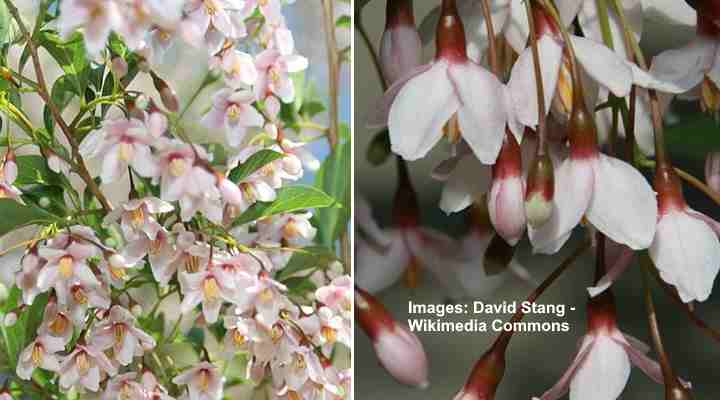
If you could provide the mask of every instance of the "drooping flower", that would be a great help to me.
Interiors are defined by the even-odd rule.
[[[72,337],[74,331],[73,322],[69,315],[65,310],[58,307],[58,303],[54,297],[51,297],[48,302],[44,310],[43,319],[37,333],[41,336],[48,336],[58,338],[65,344],[69,343]]]
[[[40,368],[53,372],[58,371],[60,365],[57,353],[64,350],[65,344],[61,338],[50,336],[39,336],[23,350],[20,355],[16,370],[17,375],[22,379],[27,380],[31,379],[32,374],[35,368]]]
[[[59,303],[63,305],[68,304],[69,291],[74,280],[91,285],[99,285],[99,281],[88,265],[88,259],[98,255],[98,248],[93,245],[80,240],[69,238],[66,245],[55,246],[51,243],[38,249],[38,255],[47,261],[45,265],[40,271],[37,278],[37,285],[40,290],[46,291],[54,287]]]
[[[315,293],[315,298],[324,305],[330,308],[337,313],[343,316],[347,321],[351,318],[353,291],[352,279],[347,275],[343,275],[332,280],[329,285],[323,286],[318,288]]]
[[[652,242],[655,231],[655,224],[657,217],[657,204],[654,193],[646,180],[635,168],[621,160],[601,154],[598,150],[596,129],[591,114],[587,111],[578,82],[573,82],[576,87],[569,127],[570,155],[555,170],[554,208],[551,218],[539,228],[529,227],[529,235],[535,252],[552,254],[558,251],[584,216],[592,225],[612,240],[636,250],[648,248]]]
[[[295,91],[292,80],[289,76],[289,73],[299,72],[308,68],[308,60],[304,57],[296,54],[290,55],[283,55],[275,49],[267,49],[257,55],[255,61],[258,74],[258,78],[255,87],[255,93],[258,100],[262,100],[272,94],[278,97],[285,103],[291,103],[294,99],[295,95]]]
[[[169,203],[152,196],[149,196],[141,199],[133,199],[123,204],[114,210],[105,217],[105,223],[116,221],[119,217],[121,221],[121,227],[126,239],[130,241],[137,239],[142,235],[151,240],[155,240],[162,227],[157,221],[155,215],[173,211],[174,207]]]
[[[87,346],[77,345],[73,351],[63,359],[58,372],[60,376],[59,382],[62,389],[68,390],[73,387],[83,387],[92,392],[98,392],[100,382],[106,374],[112,376],[117,375],[117,369],[102,351]]]
[[[655,237],[649,249],[649,254],[664,281],[675,287],[682,301],[705,301],[711,293],[715,279],[720,269],[720,241],[708,218],[688,206],[684,199],[679,179],[670,166],[660,166],[656,169],[655,188],[658,193],[659,215]]]
[[[210,264],[211,265],[194,273],[182,272],[179,273],[179,279],[182,295],[183,293],[183,301],[180,307],[182,313],[186,313],[190,311],[199,304],[202,304],[203,315],[208,323],[213,323],[217,321],[220,310],[224,302],[238,302],[238,291],[244,289],[236,287],[237,281],[223,269]]]
[[[422,48],[420,38],[415,26],[412,0],[387,1],[385,30],[382,37],[380,47],[380,60],[385,81],[390,85],[406,74],[410,72],[421,64]]]
[[[234,40],[243,37],[247,34],[244,19],[250,15],[241,0],[188,0],[185,6],[185,18],[182,24],[182,32],[185,40],[195,47],[206,47],[209,54],[215,54],[221,49],[226,39]]]
[[[262,127],[265,121],[263,116],[254,107],[255,96],[252,92],[245,90],[234,91],[228,88],[224,88],[217,92],[214,97],[212,109],[203,117],[202,123],[209,128],[214,129],[223,129],[226,134],[227,142],[233,147],[238,147],[242,144],[248,133],[248,128],[255,127]]]
[[[137,372],[129,372],[124,374],[118,375],[111,379],[106,385],[105,390],[100,400],[113,400],[117,399],[130,400],[144,400],[148,398],[146,392],[141,384],[137,380]]]
[[[124,22],[119,4],[116,0],[70,0],[64,1],[60,4],[60,15],[58,23],[60,34],[67,37],[78,28],[84,28],[85,45],[91,55],[98,55],[104,47],[109,35],[112,30],[120,28]]]
[[[25,255],[21,260],[22,269],[18,274],[17,272],[15,283],[23,292],[23,303],[31,306],[36,296],[42,292],[42,290],[37,283],[39,274],[46,263],[45,259],[39,257],[37,247],[33,246]]]
[[[104,351],[108,349],[113,349],[113,358],[123,366],[127,366],[132,362],[133,358],[142,356],[146,351],[150,351],[154,348],[156,343],[154,339],[137,326],[136,319],[129,311],[118,305],[114,305],[110,310],[107,317],[99,322],[93,328],[91,336],[90,334],[89,346]]]
[[[279,313],[287,300],[283,292],[287,291],[287,287],[281,283],[271,278],[267,272],[263,271],[259,275],[252,286],[247,288],[243,296],[247,296],[239,309],[243,312],[252,307],[256,310],[255,320],[266,328],[272,327],[279,319]]]
[[[396,321],[380,302],[368,293],[356,287],[355,292],[355,313],[360,326],[371,339],[377,356],[382,366],[400,383],[425,389],[429,384],[428,379],[428,361],[421,342],[407,327]]]
[[[524,233],[527,222],[525,212],[524,200],[525,194],[525,185],[522,168],[521,149],[511,132],[507,131],[504,142],[496,163],[492,166],[493,176],[492,182],[488,196],[488,207],[490,219],[497,232],[501,236],[513,247],[518,242]]]
[[[23,200],[20,197],[22,193],[14,184],[18,175],[18,170],[15,152],[9,149],[0,165],[0,199],[7,198],[14,200],[20,204],[24,204]]]
[[[224,73],[226,83],[230,88],[237,89],[246,89],[257,82],[258,74],[253,57],[249,54],[236,50],[231,50],[224,53],[222,56],[221,66]]]
[[[80,152],[85,156],[90,158],[102,156],[103,164],[101,176],[104,183],[114,182],[126,173],[128,166],[132,167],[135,172],[144,177],[154,177],[157,173],[157,166],[153,157],[150,146],[162,135],[167,128],[167,120],[161,113],[152,113],[146,122],[134,118],[128,119],[121,117],[117,119],[108,119],[104,121],[101,128],[90,133],[80,144]]]
[[[588,301],[588,332],[582,339],[577,353],[569,368],[555,385],[541,396],[538,400],[554,400],[562,398],[569,391],[569,400],[600,399],[614,400],[620,398],[629,378],[632,365],[636,366],[657,383],[663,384],[663,375],[657,362],[647,357],[646,353],[651,349],[639,340],[624,334],[617,327],[614,301],[609,291]]]
[[[223,392],[223,384],[224,378],[216,366],[208,362],[203,362],[195,366],[175,377],[172,382],[178,385],[187,385],[190,400],[221,400]]]

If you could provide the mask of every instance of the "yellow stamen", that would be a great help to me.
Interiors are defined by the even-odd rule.
[[[552,105],[553,110],[556,116],[563,118],[563,122],[568,120],[571,110],[572,112],[573,94],[573,84],[571,64],[568,58],[564,57],[560,67],[557,85],[556,94],[553,98]]]
[[[337,338],[337,330],[328,326],[323,326],[321,329],[321,335],[325,338],[328,343],[332,344],[336,342]]]
[[[43,348],[41,344],[37,343],[33,346],[31,358],[33,366],[35,367],[39,367],[42,363],[43,357]]]
[[[273,292],[270,288],[266,288],[260,292],[259,297],[260,301],[266,303],[267,303],[273,300],[274,296]]]
[[[70,256],[64,256],[60,259],[59,264],[59,271],[62,277],[66,279],[70,278],[73,274],[73,258]]]
[[[81,376],[85,376],[88,372],[90,368],[90,362],[85,352],[79,352],[76,357],[75,359],[75,363],[78,370],[79,375]]]
[[[453,114],[453,115],[444,127],[443,130],[445,135],[450,143],[454,144],[458,143],[462,134],[459,127],[459,123],[458,119],[457,114]]]
[[[196,272],[199,270],[199,258],[196,256],[188,256],[190,255],[186,256],[185,265],[186,271],[191,273]]]
[[[406,286],[412,289],[417,288],[420,278],[420,270],[418,262],[415,257],[411,257],[410,262],[405,271],[405,276],[404,274],[405,282]]]
[[[114,327],[114,335],[115,343],[118,345],[122,345],[125,339],[125,337],[127,333],[127,328],[125,324],[115,324]]]
[[[175,158],[170,162],[169,166],[169,170],[172,175],[176,177],[183,176],[186,171],[186,163],[184,159],[180,158]]]
[[[287,392],[287,396],[289,400],[302,400],[302,397],[295,391],[291,390]]]
[[[83,305],[87,304],[88,300],[88,297],[80,287],[75,287],[77,288],[73,288],[72,293],[74,298],[77,303]]]
[[[63,314],[58,314],[48,326],[49,330],[56,336],[62,335],[65,331],[68,325],[68,320]]]
[[[215,278],[210,278],[203,281],[203,290],[204,296],[207,301],[215,301],[219,299],[220,289],[218,284]]]
[[[230,121],[235,122],[238,120],[240,115],[241,111],[240,107],[236,104],[231,104],[227,109],[227,116]]]
[[[706,76],[705,77],[701,85],[701,107],[704,112],[712,113],[714,114],[720,112],[720,90],[714,82]]]
[[[245,336],[240,333],[239,330],[235,329],[233,331],[233,336],[232,336],[235,346],[239,347],[245,344],[247,340]]]
[[[303,356],[299,354],[296,353],[294,358],[294,362],[293,364],[296,370],[304,370],[306,367],[306,363]]]
[[[122,161],[127,162],[131,161],[133,159],[134,153],[134,149],[132,144],[124,142],[122,142],[119,146],[119,157]]]
[[[211,380],[210,372],[204,369],[200,371],[200,388],[202,392],[207,392],[209,388]]]
[[[130,211],[130,220],[132,225],[135,229],[139,229],[144,223],[145,219],[145,215],[142,206],[141,206],[136,209]]]
[[[271,339],[274,343],[277,343],[282,337],[284,333],[282,329],[279,325],[274,325],[270,333]]]

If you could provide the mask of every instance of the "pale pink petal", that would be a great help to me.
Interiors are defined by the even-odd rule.
[[[388,119],[391,107],[397,96],[406,83],[417,76],[429,70],[433,65],[431,62],[417,67],[396,81],[385,93],[380,101],[378,101],[376,107],[367,118],[366,126],[371,129],[377,129],[385,127],[388,123]]]
[[[619,344],[609,336],[600,333],[594,342],[593,349],[588,355],[583,364],[577,371],[570,384],[570,399],[597,400],[618,399],[627,384],[631,370],[630,360],[623,345]]]
[[[483,164],[473,155],[463,156],[450,174],[443,188],[439,207],[447,213],[453,213],[461,211],[467,208],[482,194],[489,191],[491,179],[491,170],[489,166]]]
[[[667,50],[654,57],[650,71],[658,80],[670,82],[679,87],[687,91],[698,85],[702,80],[704,76],[706,68],[710,65],[717,47],[717,42],[711,39],[698,38],[686,46],[678,49]]]
[[[629,63],[604,45],[588,39],[575,36],[571,36],[576,55],[584,70],[596,81],[601,85],[607,88],[614,94],[619,97],[625,97],[629,93],[633,80],[633,71]]]
[[[584,336],[579,350],[570,366],[556,384],[539,398],[541,400],[556,400],[562,398],[568,391],[572,381],[580,368],[584,366],[591,351],[593,351],[596,338],[592,336],[588,335]]]
[[[360,237],[356,237],[356,284],[363,289],[371,293],[377,293],[389,287],[399,280],[410,263],[410,256],[400,231],[394,231],[390,248],[379,249],[368,243]]]
[[[414,27],[406,25],[400,25],[384,32],[381,40],[380,51],[380,59],[385,80],[391,84],[421,64],[422,47],[418,33]]]
[[[635,251],[627,247],[623,247],[621,255],[618,258],[608,270],[606,274],[594,286],[587,289],[591,297],[595,297],[609,288],[626,269],[631,265]]]

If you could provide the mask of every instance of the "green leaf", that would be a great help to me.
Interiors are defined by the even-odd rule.
[[[283,157],[283,154],[272,150],[261,150],[250,157],[243,163],[238,166],[231,171],[228,177],[233,183],[239,183],[258,170],[271,162],[279,159]]]
[[[88,81],[90,66],[82,35],[79,33],[72,35],[68,41],[63,41],[61,37],[56,33],[51,31],[41,31],[38,35],[38,40],[41,46],[45,48],[55,60],[72,82],[74,87],[75,93],[83,99]]]
[[[59,78],[56,81],[53,85],[51,92],[51,99],[61,113],[68,105],[72,99],[72,98],[76,96],[75,89],[75,82],[73,77],[68,75],[64,75]],[[52,134],[55,122],[53,118],[52,114],[47,106],[44,107],[44,123],[47,131]]]
[[[17,314],[18,319],[14,325],[10,327],[3,327],[3,332],[2,339],[6,342],[5,344],[9,359],[10,367],[14,370],[17,363],[19,353],[34,339],[36,331],[42,320],[43,315],[43,311],[48,300],[48,294],[41,294],[34,300],[33,304]],[[5,314],[17,308],[22,303],[22,291],[14,286],[0,314],[4,318]]]
[[[10,40],[12,29],[11,27],[12,23],[12,18],[8,11],[5,3],[0,1],[0,43],[4,44],[9,42]]]
[[[337,260],[335,253],[329,248],[321,246],[309,246],[295,251],[285,267],[277,274],[276,279],[280,281],[284,281],[292,276],[304,271],[311,273],[309,270],[326,269],[332,262]]]
[[[0,199],[0,223],[0,237],[11,231],[23,225],[33,222],[45,221],[55,219],[55,217],[38,207],[31,205],[22,205],[10,199]]]
[[[390,141],[388,131],[389,130],[385,129],[375,135],[372,140],[367,149],[366,158],[373,166],[378,166],[383,164],[388,159],[391,153]]]
[[[307,293],[314,292],[317,290],[317,286],[311,281],[309,277],[294,277],[290,278],[284,282],[288,289],[288,295],[303,298],[305,297]]]
[[[18,176],[15,182],[18,186],[23,186],[32,184],[53,185],[61,185],[60,175],[50,170],[44,157],[37,155],[23,155],[15,157],[18,167]]]
[[[234,221],[234,225],[241,225],[277,214],[315,208],[319,209],[336,205],[336,202],[329,196],[322,191],[313,187],[302,185],[290,186],[278,190],[276,200],[272,202],[258,202],[253,205]]]
[[[317,210],[316,216],[318,221],[318,241],[328,247],[333,247],[334,243],[343,231],[347,230],[351,208],[351,154],[352,154],[349,129],[347,125],[341,124],[339,141],[334,151],[323,163],[317,173],[315,185],[334,198],[343,207],[339,208],[329,208]]]

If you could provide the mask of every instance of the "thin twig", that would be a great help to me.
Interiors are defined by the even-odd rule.
[[[328,61],[329,85],[329,99],[330,105],[329,109],[330,127],[328,134],[328,138],[331,149],[335,149],[338,143],[339,137],[339,110],[338,97],[339,75],[339,57],[337,49],[337,42],[335,36],[335,25],[334,4],[333,0],[322,0],[323,6],[325,35]]]
[[[79,175],[93,194],[99,201],[106,212],[112,211],[112,207],[91,176],[79,151],[79,145],[71,130],[64,120],[59,110],[56,105],[52,100],[47,86],[36,46],[31,35],[23,21],[16,6],[9,0],[4,0],[8,10],[17,23],[20,30],[26,40],[36,75],[38,88],[38,93],[46,104],[56,122],[62,131],[71,147],[74,158],[75,158]]]

